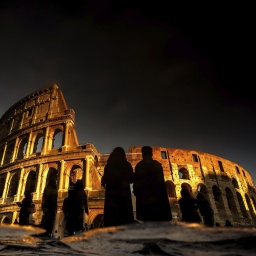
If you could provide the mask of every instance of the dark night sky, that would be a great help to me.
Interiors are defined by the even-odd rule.
[[[76,128],[80,144],[92,142],[101,153],[109,153],[115,146],[123,146],[125,150],[134,145],[147,145],[196,150],[220,156],[240,164],[256,178],[256,165],[255,124],[256,98],[254,92],[255,78],[252,68],[254,64],[254,34],[252,6],[228,4],[174,5],[166,1],[129,1],[92,0],[88,1],[75,1],[65,4],[61,1],[0,1],[0,84],[2,89],[0,96],[0,116],[16,102],[27,95],[43,87],[56,83],[62,91],[69,107],[76,111]]]

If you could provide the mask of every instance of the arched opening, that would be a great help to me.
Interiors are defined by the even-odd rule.
[[[208,201],[210,202],[209,195],[207,188],[204,184],[200,183],[199,185],[198,183],[197,190],[197,191],[203,193],[203,194]]]
[[[183,189],[188,190],[191,194],[192,192],[192,186],[191,188],[190,184],[186,183],[182,183],[181,186],[182,191]]]
[[[92,223],[91,222],[91,227],[90,229],[98,228],[102,228],[104,224],[104,215],[102,214],[98,214],[94,219]]]
[[[237,180],[234,178],[232,178],[232,183],[234,187],[235,188],[239,189],[239,186]]]
[[[9,143],[8,143],[6,152],[4,162],[4,164],[10,163],[11,160],[14,152],[14,145],[15,145],[13,141]]]
[[[5,185],[5,177],[2,175],[1,174],[0,181],[0,198],[2,198]]]
[[[44,135],[41,133],[39,133],[36,137],[34,144],[33,151],[34,155],[36,153],[40,153],[42,151],[43,147]]]
[[[27,147],[27,140],[25,137],[20,143],[17,156],[16,158],[18,159],[22,159],[26,153]]]
[[[254,211],[249,197],[246,193],[245,195],[246,200],[249,210],[250,214],[253,220],[253,222],[256,220]]]
[[[34,171],[30,171],[28,175],[26,185],[25,190],[29,190],[32,193],[36,191],[36,172]]]
[[[187,169],[183,167],[181,169],[180,167],[178,174],[180,179],[191,179],[189,177],[189,173]]]
[[[54,179],[56,182],[57,184],[58,176],[58,172],[55,168],[51,167],[48,172],[46,182],[47,185],[49,181],[50,180]]]
[[[71,170],[70,173],[70,175],[69,184],[73,184],[71,183],[75,184],[77,180],[81,179],[80,180],[83,178],[83,171],[81,167],[77,165],[74,165]]]
[[[249,224],[248,215],[248,214],[245,207],[243,199],[240,193],[238,192],[236,193],[238,201],[240,208],[240,210],[242,214],[243,222],[247,223],[248,224]]]
[[[177,197],[176,194],[175,186],[173,182],[169,180],[168,181],[167,179],[166,184],[167,189],[168,197],[175,198]]]
[[[11,224],[11,219],[9,217],[5,216],[4,218],[3,216],[2,223],[3,224]]]
[[[212,188],[213,195],[215,204],[218,211],[219,216],[224,222],[227,218],[228,220],[228,216],[225,209],[224,202],[222,196],[222,194],[218,186],[214,185]]]
[[[255,212],[256,210],[256,202],[254,197],[252,195],[251,198],[254,206]]]
[[[14,174],[11,178],[9,185],[9,187],[7,197],[10,198],[14,197],[17,193],[18,186],[19,182],[19,178],[18,174]]]
[[[228,207],[231,212],[233,219],[233,221],[240,222],[239,214],[236,203],[235,202],[235,198],[232,192],[229,188],[225,188],[227,203],[228,201]]]
[[[63,134],[62,130],[58,129],[56,129],[56,132],[55,130],[52,142],[52,149],[57,149],[61,147],[62,147],[63,143]]]

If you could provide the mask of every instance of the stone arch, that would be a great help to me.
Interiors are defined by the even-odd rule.
[[[0,166],[1,164],[3,159],[4,153],[4,147],[1,147],[0,150]]]
[[[182,183],[181,186],[182,191],[184,189],[188,190],[191,194],[192,192],[192,188],[190,184],[186,183]]]
[[[235,198],[230,188],[226,187],[225,189],[227,202],[228,202],[228,207],[232,215],[234,221],[238,222],[240,221],[239,214],[235,200]]]
[[[17,193],[19,181],[19,175],[16,173],[14,174],[10,177],[9,183],[9,187],[8,190],[7,197],[11,198],[15,196]]]
[[[229,218],[228,217],[228,216],[226,212],[224,203],[221,190],[220,190],[218,186],[214,185],[212,188],[213,195],[215,204],[219,215],[223,222],[224,221]]]
[[[32,152],[34,153],[32,154],[36,154],[41,152],[43,148],[44,136],[45,135],[41,132],[40,132],[36,134],[34,139],[33,150]]]
[[[188,168],[182,167],[180,169],[179,167],[178,174],[180,179],[191,179],[189,177],[189,173],[187,169]]]
[[[245,206],[244,203],[243,199],[240,193],[238,192],[236,192],[237,197],[240,208],[242,215],[243,218],[246,223],[248,223],[248,214]]]
[[[203,193],[203,194],[208,201],[210,202],[208,189],[207,188],[203,183],[199,183],[197,187],[197,191]]]
[[[81,166],[77,165],[73,165],[70,171],[69,180],[69,184],[73,184],[71,183],[75,184],[78,179],[82,179],[83,177],[83,170]]]
[[[29,172],[27,176],[26,187],[25,185],[25,190],[29,190],[32,193],[36,191],[36,180],[37,178],[36,171],[33,170]]]
[[[237,181],[233,176],[232,181],[232,183],[234,187],[235,188],[239,189],[239,186]]]
[[[9,217],[5,216],[4,215],[1,221],[1,224],[11,224],[11,219]]]
[[[11,160],[14,152],[15,143],[16,142],[12,141],[8,143],[7,146],[6,152],[5,155],[4,164],[10,163]]]
[[[58,179],[58,172],[56,168],[52,167],[50,167],[47,174],[46,183],[47,184],[49,180],[53,178],[54,179],[55,179],[57,183]]]
[[[172,181],[168,180],[167,179],[166,184],[167,189],[168,197],[175,198],[177,197],[174,183]]]
[[[254,197],[252,195],[251,198],[254,206],[255,212],[256,210],[256,202]]]
[[[5,175],[1,175],[0,180],[0,198],[2,198],[5,185],[5,179],[6,181]]]
[[[62,147],[63,145],[63,130],[59,128],[58,128],[54,131],[52,141],[52,149],[58,149]]]
[[[252,204],[251,203],[250,198],[246,193],[245,196],[246,200],[249,210],[250,214],[254,222],[256,220],[255,215]]]
[[[90,228],[88,229],[101,228],[104,226],[104,214],[102,213],[96,213],[92,215],[91,215],[88,220],[88,223],[86,224],[89,224]]]
[[[28,142],[28,140],[25,136],[25,138],[22,138],[19,143],[17,157],[16,155],[16,159],[23,159],[24,155],[26,154]]]

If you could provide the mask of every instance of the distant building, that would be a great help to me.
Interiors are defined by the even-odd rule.
[[[55,237],[63,237],[64,218],[61,209],[63,201],[67,195],[69,184],[79,179],[83,180],[89,201],[90,213],[87,219],[87,224],[96,227],[100,227],[102,222],[104,202],[104,191],[100,184],[101,176],[109,154],[100,154],[92,143],[79,144],[75,129],[75,112],[68,108],[62,93],[57,85],[52,85],[36,91],[25,97],[8,109],[0,120],[0,223],[14,223],[19,214],[19,208],[16,203],[24,198],[24,190],[29,189],[32,193],[37,210],[31,217],[31,223],[39,224],[42,218],[41,203],[43,191],[51,174],[57,174],[58,194],[58,211],[55,223]],[[195,194],[200,190],[206,195],[214,210],[216,222],[224,226],[226,219],[230,220],[234,226],[243,225],[249,226],[256,225],[256,190],[250,174],[239,165],[226,159],[210,154],[191,150],[157,147],[153,147],[154,158],[161,162],[163,167],[174,221],[180,219],[180,214],[177,201],[180,197],[180,189],[185,186]],[[127,158],[131,163],[133,167],[141,160],[141,146],[132,146],[127,154]]]

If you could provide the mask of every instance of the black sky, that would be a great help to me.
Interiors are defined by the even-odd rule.
[[[79,143],[92,142],[101,153],[108,153],[116,146],[122,146],[127,150],[132,145],[147,145],[198,150],[223,157],[240,164],[256,178],[255,115],[256,107],[254,67],[254,41],[253,7],[245,4],[186,4],[173,4],[168,1],[96,1],[78,1],[63,3],[67,1],[11,1],[1,2],[0,8],[0,82],[2,90],[0,96],[0,115],[20,99],[38,89],[56,82],[64,93],[68,106],[76,111],[76,127]]]

